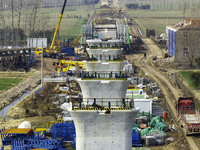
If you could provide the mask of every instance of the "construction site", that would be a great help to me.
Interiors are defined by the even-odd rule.
[[[73,20],[80,20],[79,33],[74,36],[70,36],[64,39],[64,28],[70,28],[61,24],[70,18],[69,12],[76,13],[75,9],[79,9],[81,4],[77,2],[77,7],[71,7],[73,3],[66,0],[56,2],[59,9],[55,9],[53,3],[37,3],[39,7],[48,7],[48,9],[59,10],[56,15],[57,22],[52,35],[40,37],[35,35],[23,41],[13,42],[12,46],[4,45],[5,39],[1,42],[0,53],[0,133],[1,137],[0,150],[100,150],[110,149],[119,150],[196,150],[200,149],[200,119],[199,70],[197,52],[192,53],[193,46],[187,44],[186,40],[193,41],[195,32],[200,33],[200,19],[186,19],[179,23],[166,27],[166,38],[161,42],[151,35],[153,30],[148,29],[146,36],[142,33],[140,24],[131,15],[127,13],[125,8],[127,1],[109,0],[86,2],[82,6],[87,8],[87,13],[82,9],[81,17],[77,14],[73,14]],[[180,46],[181,40],[185,40],[184,46]],[[190,79],[190,83],[186,80],[185,75]],[[5,12],[9,7],[3,7]],[[135,5],[129,3],[128,7]],[[6,43],[12,43],[13,39]],[[196,40],[193,44],[198,43]],[[15,45],[17,43],[21,46]]]

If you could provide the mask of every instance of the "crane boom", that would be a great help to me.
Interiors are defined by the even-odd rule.
[[[63,6],[61,13],[60,12],[58,23],[54,33],[54,35],[50,48],[50,50],[54,50],[53,49],[56,39],[59,29],[63,15],[65,8],[67,0],[65,0]]]

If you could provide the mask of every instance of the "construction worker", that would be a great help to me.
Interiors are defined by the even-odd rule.
[[[146,53],[144,53],[144,59],[146,59]]]

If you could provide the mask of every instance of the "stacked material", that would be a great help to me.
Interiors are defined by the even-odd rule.
[[[147,146],[152,146],[156,145],[156,138],[153,136],[146,136],[146,138],[145,142]]]
[[[141,131],[141,136],[145,136],[145,135],[149,134],[149,133],[151,129],[148,127],[142,130]]]
[[[153,117],[152,119],[152,115],[149,113],[140,113],[139,115],[138,113],[135,123],[133,124],[133,128],[140,136],[141,134],[141,140],[145,142],[146,144],[146,145],[150,146],[159,145],[163,145],[164,143],[164,138],[166,137],[166,133],[169,129],[162,120],[159,116]],[[148,127],[144,129],[143,129],[140,127],[143,122],[146,126],[148,123]],[[150,120],[151,118],[151,122]]]
[[[152,118],[152,114],[147,112],[141,112],[143,113],[139,113],[137,116],[137,117],[144,116],[150,117],[150,120]]]

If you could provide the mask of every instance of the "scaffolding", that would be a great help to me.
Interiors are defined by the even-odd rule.
[[[127,45],[130,43],[129,38],[129,31],[127,22],[126,17],[124,20],[120,19],[114,20],[106,20],[102,19],[98,20],[95,21],[95,24],[106,24],[110,23],[111,24],[116,23],[116,36],[117,34],[116,38],[122,40],[126,46]],[[82,44],[86,44],[86,40],[92,39],[94,38],[94,34],[95,30],[93,21],[94,20],[90,19],[89,20],[82,24],[82,29],[81,27],[82,34],[82,38],[81,40]]]
[[[120,19],[119,18],[116,22],[117,32],[117,39],[119,39],[123,41],[125,43],[123,44],[128,44],[129,40],[129,35],[128,24],[126,24],[126,19],[124,22]]]
[[[49,139],[47,138],[45,133],[47,132],[43,131],[45,132],[35,132],[31,129],[9,129],[5,130],[5,128],[1,130],[0,129],[2,144],[1,150],[5,149],[4,148],[4,146],[12,145],[12,150],[30,150],[34,148],[47,149],[52,150],[56,149],[60,150],[64,150],[63,145],[63,140],[62,138],[58,139],[59,138],[53,139],[55,138]],[[72,142],[74,142],[73,140]]]
[[[81,29],[82,35],[81,42],[82,44],[86,44],[86,40],[91,39],[93,39],[94,29],[94,27],[92,19],[88,19],[88,21],[84,24],[82,25]]]

